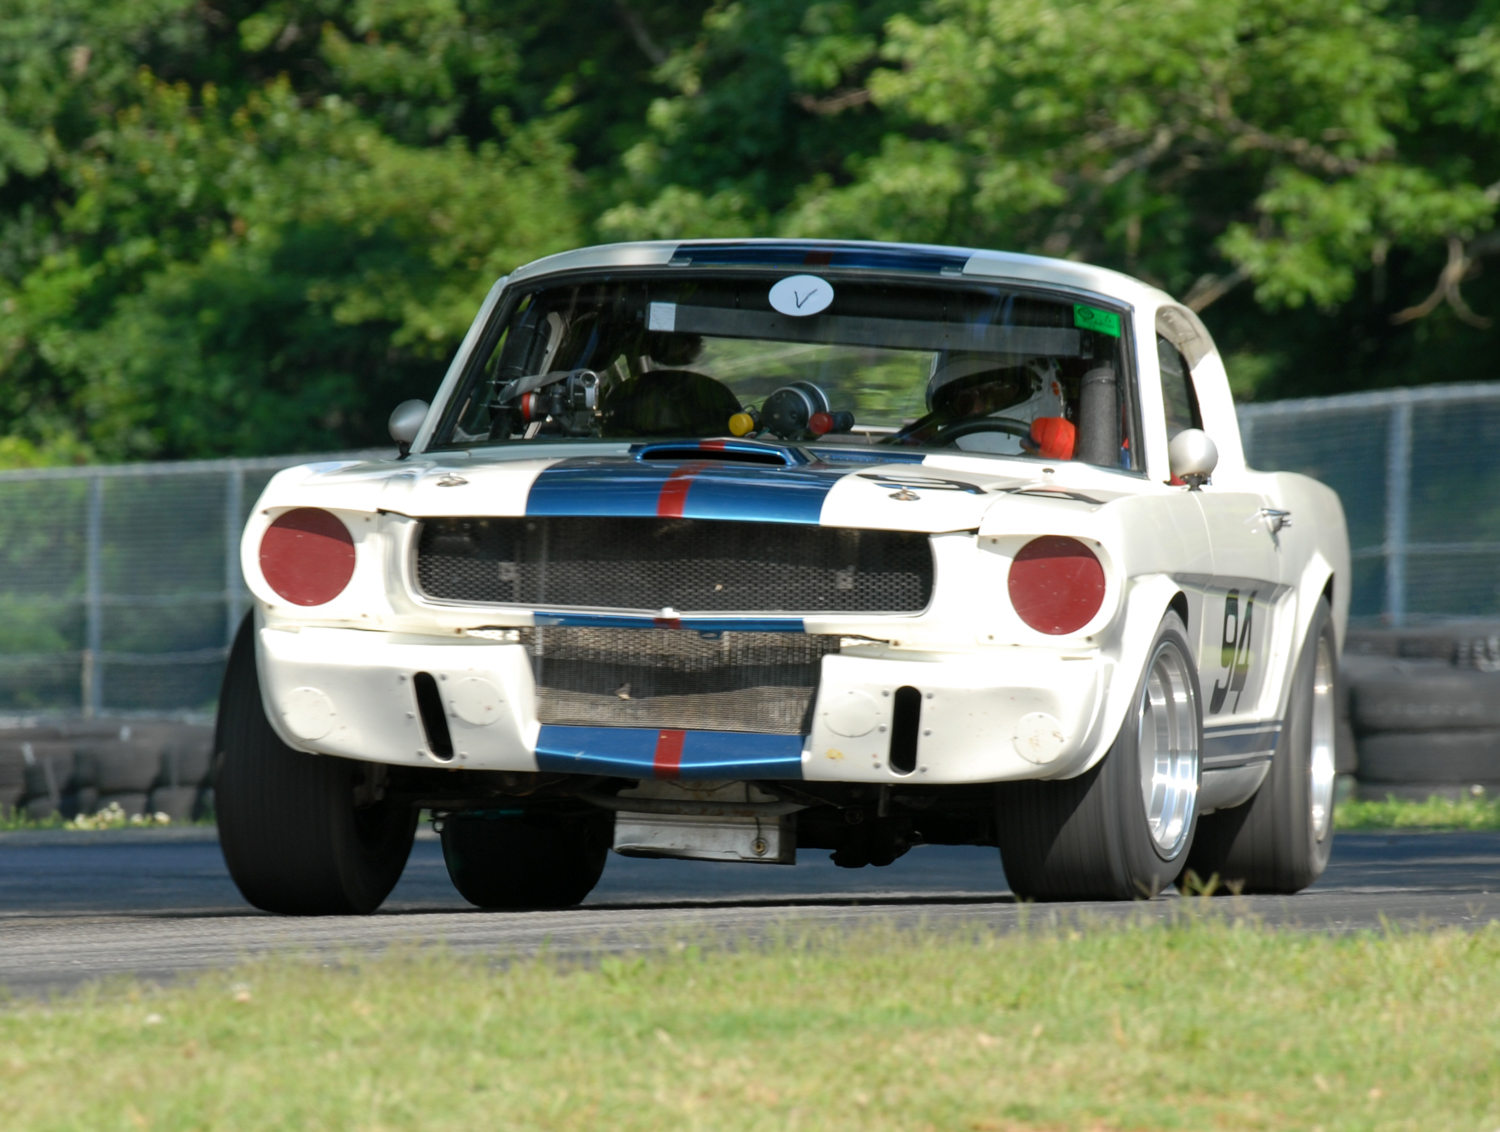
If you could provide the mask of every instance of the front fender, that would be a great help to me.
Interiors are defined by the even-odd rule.
[[[1171,576],[1157,574],[1130,579],[1125,596],[1125,612],[1119,623],[1118,659],[1105,693],[1103,707],[1097,716],[1084,761],[1064,777],[1074,777],[1089,770],[1105,757],[1134,705],[1137,688],[1154,644],[1159,626],[1174,599],[1183,591]],[[1194,643],[1189,632],[1189,648]]]

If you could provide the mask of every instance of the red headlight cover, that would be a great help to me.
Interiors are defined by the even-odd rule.
[[[1104,571],[1097,557],[1079,540],[1061,536],[1042,536],[1027,543],[1016,556],[1009,569],[1008,588],[1011,603],[1022,620],[1036,631],[1051,635],[1064,635],[1077,632],[1097,614],[1103,602],[1105,591]]]
[[[260,543],[259,566],[267,584],[284,600],[300,606],[323,605],[343,592],[353,575],[355,560],[354,540],[345,526],[333,513],[315,508],[298,508],[281,515],[267,529]]]

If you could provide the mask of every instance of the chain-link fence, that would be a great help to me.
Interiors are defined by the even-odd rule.
[[[1350,621],[1357,626],[1401,626],[1424,622],[1500,618],[1500,382],[1426,387],[1242,406],[1238,412],[1248,461],[1256,468],[1302,472],[1327,483],[1340,494],[1346,512],[1354,567]]]
[[[291,457],[0,472],[0,714],[204,713],[212,710],[229,643],[247,603],[238,563],[239,532],[256,498],[275,470],[321,457]],[[1352,613],[1356,624],[1397,626],[1415,621],[1500,617],[1500,383],[1423,388],[1241,407],[1240,414],[1248,458],[1255,467],[1306,472],[1333,486],[1343,498],[1355,558]]]
[[[212,711],[229,643],[248,603],[237,556],[240,532],[260,491],[277,470],[320,457],[287,457],[0,472],[0,714],[194,714]]]

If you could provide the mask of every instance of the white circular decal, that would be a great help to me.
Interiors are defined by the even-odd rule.
[[[470,677],[455,682],[450,695],[450,704],[459,718],[473,726],[484,726],[494,723],[501,717],[503,697],[498,687],[489,681],[478,677]]]
[[[847,737],[861,737],[874,730],[880,716],[879,708],[873,697],[858,689],[849,689],[842,700],[836,700],[824,714],[830,730],[839,735]]]
[[[803,274],[785,278],[776,283],[769,292],[769,302],[773,309],[780,313],[794,317],[805,317],[819,313],[828,308],[834,297],[833,287],[825,280],[816,276]]]
[[[296,737],[305,741],[315,741],[323,738],[333,729],[336,719],[336,710],[330,698],[321,690],[310,687],[294,688],[285,698],[282,717],[287,727]]]
[[[1027,761],[1039,765],[1044,765],[1056,759],[1062,752],[1066,744],[1066,739],[1059,721],[1048,713],[1034,712],[1024,715],[1017,723],[1013,743],[1018,754]]]

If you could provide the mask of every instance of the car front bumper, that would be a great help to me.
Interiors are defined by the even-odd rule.
[[[286,743],[304,751],[403,765],[488,770],[565,772],[639,778],[802,780],[928,784],[976,783],[1066,776],[1084,767],[1101,741],[1101,715],[1115,663],[1102,653],[1009,647],[948,652],[862,645],[824,658],[810,735],[791,735],[543,725],[537,719],[531,666],[524,646],[469,638],[447,639],[348,629],[263,627],[258,634],[258,663],[267,717]],[[452,756],[442,758],[429,742],[416,691],[420,673],[432,677],[452,741]],[[920,694],[920,713],[896,719],[897,692],[906,687]],[[915,729],[914,760],[892,759],[892,733],[903,733],[908,756]]]

